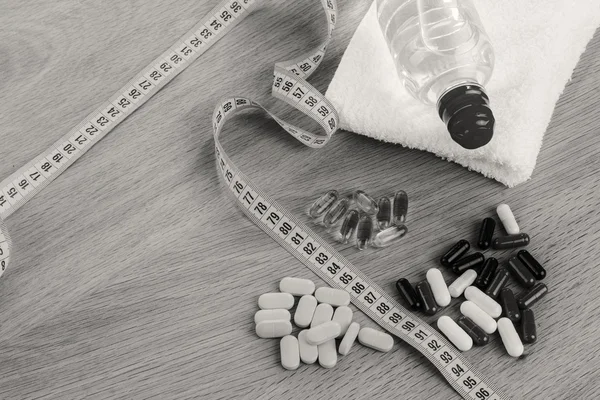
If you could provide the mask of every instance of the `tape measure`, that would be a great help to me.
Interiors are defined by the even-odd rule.
[[[408,343],[432,362],[454,389],[465,399],[498,400],[507,398],[486,378],[471,365],[457,349],[431,327],[396,302],[372,281],[328,244],[260,189],[232,163],[219,142],[219,135],[226,121],[245,109],[261,109],[268,113],[284,130],[309,147],[318,148],[325,146],[339,126],[339,118],[335,109],[323,95],[306,81],[322,61],[337,21],[336,0],[321,0],[328,24],[327,38],[320,46],[292,60],[275,64],[272,96],[284,101],[316,121],[323,128],[324,134],[317,135],[287,123],[271,113],[259,104],[245,97],[232,97],[220,102],[213,114],[213,123],[217,168],[230,193],[247,216],[277,242],[331,286],[343,289],[350,293],[353,304],[386,330]],[[249,14],[257,0],[224,0],[169,49],[151,63],[107,101],[86,117],[83,121],[44,152],[0,183],[0,277],[10,262],[11,241],[3,221],[56,178],[104,136],[169,82]]]

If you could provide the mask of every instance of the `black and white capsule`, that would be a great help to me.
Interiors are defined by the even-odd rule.
[[[466,256],[456,261],[452,264],[452,268],[453,272],[457,274],[461,274],[469,269],[476,269],[480,267],[484,263],[485,259],[482,253],[478,252]]]
[[[513,256],[508,260],[507,264],[507,268],[510,273],[515,279],[519,284],[527,288],[531,288],[535,283],[535,278],[527,268],[518,258]]]
[[[485,331],[466,316],[462,316],[457,320],[457,324],[473,339],[473,343],[478,346],[483,346],[489,343],[489,337]]]
[[[405,223],[408,209],[408,196],[406,192],[402,190],[396,192],[394,196],[393,207],[393,223],[396,225],[400,225]]]
[[[546,271],[540,263],[526,250],[520,250],[517,255],[518,258],[527,268],[532,273],[536,280],[543,280],[546,276]]]
[[[521,332],[521,336],[524,343],[529,343],[527,344],[534,343],[537,339],[537,332],[536,325],[534,317],[534,312],[530,309],[524,309],[523,312],[522,320],[520,328]]]
[[[500,293],[500,302],[502,309],[503,315],[514,323],[520,322],[522,316],[513,292],[510,288],[503,288]]]
[[[349,208],[349,198],[343,198],[336,204],[328,210],[323,219],[323,221],[326,226],[330,226],[334,225],[340,221],[344,217],[347,212]]]
[[[339,196],[338,192],[335,190],[331,190],[324,194],[318,199],[313,203],[309,210],[309,215],[314,218],[317,218],[324,214],[337,200]]]
[[[359,250],[363,250],[367,248],[370,242],[373,231],[373,222],[370,216],[364,215],[360,218],[356,232],[357,240],[357,247]]]
[[[520,233],[518,234],[501,237],[495,238],[492,242],[492,249],[509,249],[526,246],[530,243],[530,238],[528,234],[524,233]]]
[[[400,278],[396,283],[396,287],[400,295],[408,306],[410,308],[413,310],[417,310],[421,309],[421,303],[420,299],[412,285],[408,280],[404,278]]]
[[[443,266],[447,267],[451,267],[452,264],[461,257],[470,249],[470,244],[467,240],[461,239],[441,257],[440,262]]]
[[[496,223],[494,219],[489,217],[482,220],[477,244],[480,249],[485,250],[491,246]]]
[[[487,295],[493,298],[497,298],[501,291],[508,281],[509,277],[508,271],[504,268],[498,268],[495,273],[494,277],[487,288],[485,292]]]
[[[378,226],[380,230],[384,230],[391,226],[392,218],[392,206],[391,202],[389,198],[384,196],[379,199],[378,204],[379,209],[376,217]]]
[[[357,210],[350,210],[347,214],[342,224],[340,231],[341,237],[341,241],[346,244],[351,238],[355,232],[359,222],[360,216]]]
[[[517,303],[520,309],[524,309],[531,308],[535,304],[548,293],[548,289],[546,285],[542,283],[539,283],[536,285],[526,293],[518,298]]]
[[[421,303],[421,308],[426,314],[430,315],[434,315],[438,311],[438,307],[436,303],[429,283],[425,280],[420,282],[416,286],[416,291],[418,296]]]
[[[474,285],[481,289],[482,291],[486,290],[488,286],[493,278],[496,270],[498,266],[498,262],[496,258],[491,257],[486,259],[478,276],[474,283]]]

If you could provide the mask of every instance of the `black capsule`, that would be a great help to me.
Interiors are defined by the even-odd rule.
[[[376,217],[379,229],[384,230],[388,228],[391,224],[392,218],[392,211],[391,202],[388,197],[381,197],[378,202],[379,209]]]
[[[489,296],[493,298],[497,298],[503,288],[508,281],[509,277],[508,271],[504,268],[497,268],[496,272],[485,293]]]
[[[509,288],[503,288],[500,293],[500,304],[501,304],[504,316],[511,320],[514,324],[521,320],[521,313],[514,295],[513,291]]]
[[[537,280],[543,280],[546,276],[546,271],[540,263],[526,250],[522,250],[518,252],[517,256],[521,262],[525,265]]]
[[[402,190],[396,192],[394,196],[393,209],[393,225],[401,225],[405,223],[408,209],[408,196],[406,192]]]
[[[425,280],[420,282],[416,286],[416,291],[421,303],[421,308],[426,314],[430,315],[434,315],[438,310],[438,308],[429,283]]]
[[[539,283],[536,285],[526,293],[518,298],[517,302],[520,309],[525,309],[530,308],[548,293],[548,289],[546,285],[542,283]]]
[[[491,246],[496,223],[494,219],[489,217],[482,220],[477,244],[479,248],[483,250],[487,249]]]
[[[491,257],[486,259],[482,267],[482,269],[474,283],[474,285],[481,289],[483,291],[487,288],[493,278],[493,277],[498,266],[498,262],[496,258]]]
[[[417,310],[421,308],[421,303],[419,297],[410,282],[404,278],[400,278],[396,283],[396,287],[400,295],[408,306],[413,310]]]
[[[536,327],[533,310],[529,309],[525,309],[522,313],[523,313],[522,320],[520,328],[521,328],[521,333],[522,339],[524,343],[533,343],[537,340],[537,336]]]
[[[453,272],[457,274],[461,274],[469,269],[475,269],[480,267],[484,263],[485,259],[482,253],[478,252],[466,256],[456,261],[452,264],[452,268]]]
[[[518,258],[513,256],[508,261],[507,265],[507,269],[519,284],[527,288],[531,288],[535,283],[535,278],[531,273],[525,266]]]
[[[485,345],[489,343],[489,337],[482,328],[475,324],[472,320],[465,316],[461,316],[457,321],[457,324],[472,338],[475,345],[480,346]]]
[[[470,243],[465,239],[459,241],[441,257],[440,261],[442,265],[446,267],[450,267],[452,263],[453,263],[461,257],[468,251],[470,247]]]
[[[518,234],[495,238],[492,243],[492,249],[510,249],[518,247],[527,246],[530,242],[530,238],[528,234],[524,233],[520,233]]]

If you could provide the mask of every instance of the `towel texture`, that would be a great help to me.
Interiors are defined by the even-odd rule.
[[[405,90],[397,73],[376,17],[376,7],[374,3],[359,26],[344,55],[326,94],[341,115],[341,128],[378,139],[432,152],[443,158],[456,162],[512,187],[529,179],[533,171],[546,128],[551,118],[554,107],[581,55],[600,22],[600,0],[473,0],[494,48],[496,59],[494,74],[486,87],[496,119],[495,136],[487,146],[474,150],[467,150],[452,141],[434,106],[423,105]]]

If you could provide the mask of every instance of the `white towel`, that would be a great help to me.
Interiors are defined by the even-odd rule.
[[[533,171],[547,125],[550,121],[554,107],[581,55],[600,22],[600,0],[474,0],[475,4],[494,48],[496,58],[495,69],[486,88],[496,120],[494,137],[489,144],[476,150],[466,150],[453,141],[439,117],[435,106],[427,106],[410,96],[401,83],[377,20],[374,3],[359,26],[346,51],[326,94],[341,115],[341,128],[378,139],[432,152],[443,158],[458,163],[512,187],[529,179]]]

